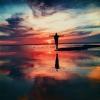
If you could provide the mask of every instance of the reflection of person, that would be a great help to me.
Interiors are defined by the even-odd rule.
[[[56,55],[55,64],[55,68],[58,72],[58,69],[60,69],[59,62],[58,52]]]
[[[56,50],[58,50],[58,41],[59,35],[56,33],[54,36],[55,43],[56,47]]]

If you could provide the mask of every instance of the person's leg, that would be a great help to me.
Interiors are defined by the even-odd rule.
[[[58,42],[57,40],[56,46],[56,50],[58,50]]]
[[[56,50],[58,50],[58,40],[56,38],[55,41]]]

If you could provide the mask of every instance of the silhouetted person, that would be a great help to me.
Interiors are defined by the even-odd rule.
[[[58,71],[59,68],[60,70],[59,61],[58,52],[56,55],[55,65],[55,69]]]
[[[58,41],[59,35],[56,33],[54,36],[55,43],[56,47],[56,50],[58,50]]]

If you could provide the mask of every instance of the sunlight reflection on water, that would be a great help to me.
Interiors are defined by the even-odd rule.
[[[14,66],[18,67],[21,71],[23,73],[26,75],[30,76],[30,74],[32,78],[36,76],[35,75],[36,72],[41,73],[41,71],[45,71],[45,75],[46,74],[50,71],[52,72],[48,74],[52,74],[54,69],[55,71],[56,69],[56,65],[55,67],[56,59],[56,55],[59,62],[59,74],[62,70],[62,73],[66,73],[68,71],[73,73],[77,73],[77,74],[85,76],[89,74],[92,70],[99,66],[100,66],[100,58],[99,51],[94,50],[84,51],[74,51],[58,52],[53,49],[55,49],[53,45],[37,45],[39,46],[33,45],[28,46],[16,47],[17,48],[15,52],[15,50],[10,52],[10,46],[8,51],[7,53],[7,48],[5,52],[0,52],[1,54],[0,59],[1,57],[1,62],[3,58],[4,59],[3,64],[4,66],[8,66],[13,67],[10,69],[13,69]],[[8,60],[9,58],[9,62],[7,65],[5,59]],[[6,69],[10,70],[9,68]],[[12,46],[11,49],[12,51]],[[0,69],[3,70],[5,69]]]

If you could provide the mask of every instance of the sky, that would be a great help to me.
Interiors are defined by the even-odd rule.
[[[0,43],[4,43],[3,39],[4,40],[9,41],[9,43],[14,43],[17,42],[18,44],[20,39],[20,43],[31,43],[35,44],[48,43],[52,43],[53,41],[53,36],[56,32],[60,35],[61,35],[60,39],[60,43],[93,43],[100,42],[100,1],[98,0],[52,0],[6,0],[0,0],[0,39],[1,39]],[[11,25],[9,24],[7,19],[14,20],[19,23],[17,24],[19,25]],[[9,39],[13,37],[17,37],[13,39]],[[18,18],[22,20],[18,20],[15,18]]]

